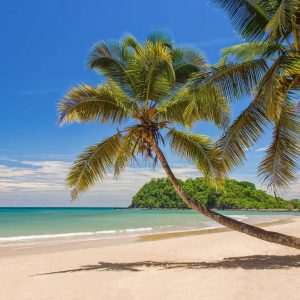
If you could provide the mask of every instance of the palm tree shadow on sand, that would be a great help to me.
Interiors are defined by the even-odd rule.
[[[94,265],[86,265],[79,268],[52,272],[39,274],[35,275],[44,275],[91,271],[122,271],[139,272],[149,268],[156,268],[160,270],[165,270],[178,268],[187,269],[235,269],[240,268],[250,270],[285,269],[296,268],[300,268],[300,255],[281,256],[271,255],[252,255],[254,256],[234,257],[224,258],[223,260],[212,262],[193,262],[159,261],[146,261],[122,263],[114,263],[101,261]]]

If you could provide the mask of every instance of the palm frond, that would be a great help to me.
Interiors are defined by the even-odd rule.
[[[280,52],[283,53],[289,50],[283,45],[275,43],[263,42],[250,42],[252,43],[247,43],[235,45],[230,47],[224,48],[221,50],[222,54],[222,57],[220,61],[220,65],[224,65],[228,61],[232,60],[234,61],[243,62],[255,59],[261,57],[270,58],[272,59],[276,53]]]
[[[131,160],[135,158],[134,151],[135,142],[131,134],[129,133],[128,133],[121,139],[119,147],[119,151],[116,157],[114,164],[114,177],[118,177],[120,174],[125,168]]]
[[[276,122],[279,116],[281,111],[281,107],[285,101],[287,90],[286,90],[289,83],[287,80],[291,81],[298,74],[300,74],[300,57],[291,57],[283,55],[277,59],[269,69],[264,76],[260,81],[256,88],[257,92],[264,96],[268,111],[268,115],[272,120]]]
[[[142,101],[149,100],[156,101],[166,95],[170,90],[171,85],[175,82],[175,75],[172,63],[172,57],[169,49],[163,44],[158,42],[154,44],[148,41],[143,47],[139,48],[136,52],[134,60],[129,63],[128,72],[134,80],[137,93],[136,94],[136,98]]]
[[[287,53],[291,55],[283,55],[280,59],[281,64],[280,69],[280,71],[283,77],[290,78],[292,78],[298,75],[299,77],[300,73],[300,53],[296,53]]]
[[[186,94],[184,96],[178,97],[178,95],[171,100],[173,101],[168,101],[164,103],[161,103],[157,109],[156,116],[156,118],[160,121],[172,122],[173,123],[182,125],[186,127],[190,127],[186,123],[186,119],[184,118],[184,114],[187,107],[192,101],[192,97],[190,95]]]
[[[127,54],[132,52],[128,51],[130,47],[132,49],[135,51],[136,51],[138,47],[140,47],[139,43],[136,40],[132,35],[129,34],[123,39],[122,44],[122,55],[123,59],[127,62],[134,57],[131,56],[133,55],[129,55]]]
[[[260,59],[251,60],[239,63],[228,63],[222,66],[216,66],[211,69],[208,73],[199,72],[192,75],[190,80],[194,86],[201,86],[214,87],[221,91],[228,99],[232,100],[237,99],[245,95],[250,94],[255,86],[264,75],[268,68],[266,60],[262,58],[258,58]]]
[[[219,89],[212,85],[204,85],[198,87],[188,86],[180,91],[171,99],[159,106],[157,110],[157,116],[159,120],[180,124],[186,127],[191,128],[196,121],[211,121],[219,127],[224,129],[228,126],[230,119],[230,113],[231,113],[229,104],[226,98]]]
[[[190,75],[195,72],[199,71],[207,65],[206,57],[202,52],[191,47],[184,46],[186,47],[180,47],[172,49],[173,65],[174,69],[176,78],[176,82],[180,82],[184,83],[188,80]]]
[[[107,173],[114,165],[115,161],[119,154],[120,148],[121,134],[117,132],[117,134],[106,139],[99,143],[89,147],[85,149],[83,153],[79,155],[70,170],[67,176],[66,182],[67,186],[71,191],[71,196],[72,200],[77,200],[78,194],[91,188],[97,181],[102,180]]]
[[[208,136],[181,131],[174,129],[170,129],[168,132],[168,137],[170,141],[171,148],[183,159],[195,164],[199,170],[206,178],[217,181],[221,179],[224,175],[220,175],[219,162],[215,154],[213,144]]]
[[[281,1],[280,1],[276,11],[274,13],[266,26],[266,30],[268,31],[268,39],[272,41],[276,41],[282,39],[283,37],[287,37],[292,30],[292,22],[295,17],[296,17],[293,13],[293,6],[296,3],[292,0],[283,0]],[[299,2],[298,5],[299,7]]]
[[[147,35],[147,41],[148,41],[154,44],[159,43],[163,44],[166,47],[170,49],[174,48],[173,47],[173,41],[169,33],[165,31],[155,31]]]
[[[135,103],[130,100],[117,86],[113,88],[106,84],[105,84],[96,88],[86,85],[80,86],[69,91],[59,105],[59,124],[77,122],[84,123],[90,121],[98,120],[104,123],[108,121],[115,123],[120,123],[131,115],[131,109],[134,109]]]
[[[243,164],[245,160],[245,152],[252,147],[254,143],[258,140],[263,133],[269,121],[267,117],[266,107],[261,99],[257,96],[255,100],[247,107],[233,123],[225,132],[216,144],[216,147],[220,153],[220,156],[226,170],[232,170],[234,166],[239,166]]]
[[[282,109],[280,117],[274,127],[272,141],[266,152],[266,154],[259,166],[259,175],[263,182],[267,184],[267,187],[277,193],[281,189],[287,189],[288,185],[296,179],[297,177],[298,159],[300,154],[300,117],[298,109],[294,102],[287,101],[287,102]]]
[[[183,116],[184,116],[186,124],[191,126],[197,121],[210,121],[220,128],[224,129],[228,126],[230,121],[231,111],[229,104],[226,98],[219,89],[212,85],[204,85],[199,87],[192,91],[193,99],[190,103],[186,108]]]
[[[132,57],[131,53],[128,47],[124,47],[123,43],[113,40],[108,42],[102,41],[95,45],[90,52],[88,59],[88,65],[91,69],[95,69],[110,80],[115,81],[123,90],[126,93],[130,96],[134,96],[134,83],[132,79],[127,71],[127,66],[129,62]]]
[[[270,11],[272,7],[267,3],[270,1],[246,0],[210,0],[215,3],[222,9],[226,11],[232,21],[234,25],[243,37],[249,40],[254,40],[263,36],[265,32],[265,28],[269,21],[269,17]]]

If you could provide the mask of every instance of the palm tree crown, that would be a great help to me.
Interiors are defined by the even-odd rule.
[[[175,47],[170,39],[165,35],[156,33],[149,36],[145,43],[138,43],[130,34],[121,41],[103,41],[95,45],[90,52],[88,63],[90,68],[98,71],[105,77],[106,82],[96,87],[85,85],[78,86],[67,93],[59,106],[59,123],[86,122],[98,120],[103,123],[108,122],[117,126],[123,125],[123,129],[118,129],[115,135],[109,137],[96,144],[89,147],[77,158],[67,177],[67,185],[72,191],[72,200],[76,199],[79,193],[84,191],[93,186],[97,180],[102,180],[109,170],[113,170],[115,176],[119,176],[130,161],[135,160],[140,156],[146,159],[152,159],[155,166],[157,158],[153,151],[155,145],[164,144],[167,137],[172,149],[183,158],[196,163],[200,171],[208,178],[216,180],[222,176],[220,164],[210,138],[206,136],[176,129],[178,125],[185,128],[190,128],[196,120],[206,120],[214,122],[217,126],[223,128],[228,124],[230,111],[228,103],[219,86],[210,80],[215,71],[207,62],[202,53],[190,47]],[[197,74],[197,81],[193,80],[193,74]]]
[[[219,148],[222,152],[222,158],[228,170],[245,162],[245,150],[251,148],[255,142],[259,139],[269,125],[273,127],[272,141],[267,148],[265,156],[259,166],[258,174],[264,183],[276,193],[282,188],[286,189],[290,183],[296,179],[300,152],[300,130],[299,99],[300,77],[300,0],[266,0],[262,1],[250,0],[212,0],[226,11],[245,42],[222,50],[223,56],[219,64],[219,68],[225,68],[231,79],[223,90],[224,94],[230,94],[237,97],[248,94],[252,94],[252,100],[250,104],[233,123],[224,134],[218,143]]]
[[[182,158],[192,161],[205,176],[217,183],[225,176],[229,164],[219,157],[225,153],[224,147],[215,147],[209,137],[179,130],[175,126],[190,128],[196,120],[210,120],[223,129],[227,125],[229,118],[229,107],[225,96],[235,96],[239,94],[239,89],[249,81],[256,81],[266,66],[262,63],[259,67],[251,62],[246,64],[246,68],[253,70],[243,75],[245,66],[239,67],[232,71],[231,65],[209,67],[202,53],[191,48],[176,48],[168,38],[159,34],[154,34],[147,39],[145,43],[139,44],[131,35],[120,42],[101,42],[92,49],[89,59],[89,66],[105,76],[107,82],[95,88],[86,85],[75,88],[68,93],[59,105],[60,123],[99,121],[103,123],[108,121],[115,125],[124,125],[115,134],[88,148],[77,158],[67,177],[67,184],[71,191],[73,201],[82,192],[93,186],[97,180],[102,180],[107,171],[113,169],[115,176],[119,175],[129,162],[141,155],[147,159],[153,159],[154,166],[158,160],[177,193],[188,206],[211,219],[227,227],[264,240],[300,249],[300,239],[279,233],[267,231],[212,211],[186,193],[172,171],[160,146],[165,143],[165,135],[171,147]],[[238,77],[242,82],[233,89],[226,88]],[[254,135],[258,133],[250,131]]]

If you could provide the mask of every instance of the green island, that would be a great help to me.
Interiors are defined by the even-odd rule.
[[[203,178],[198,178],[194,179],[188,179],[184,181],[180,181],[183,188],[195,200],[200,202],[209,208],[224,209],[263,209],[286,210],[300,210],[300,199],[285,200],[280,197],[275,197],[268,194],[264,191],[257,189],[253,183],[245,181],[239,181],[232,179],[227,179],[222,189],[218,190],[218,191]],[[167,178],[160,178],[158,179],[152,179],[147,183],[133,196],[130,208],[167,208],[188,209],[187,205],[182,201]]]

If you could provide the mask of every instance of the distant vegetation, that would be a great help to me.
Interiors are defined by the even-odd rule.
[[[238,181],[231,179],[226,180],[225,184],[222,190],[217,191],[202,178],[198,178],[194,179],[188,179],[185,181],[181,181],[182,187],[193,199],[202,203],[208,208],[227,209],[282,209],[287,210],[296,209],[300,209],[300,199],[294,199],[290,201],[285,200],[279,197],[276,198],[261,190],[256,189],[255,184],[245,181]],[[170,182],[164,178],[159,179],[151,179],[151,181],[145,184],[132,198],[131,208],[176,208],[180,209],[187,208],[187,205],[179,198]]]

